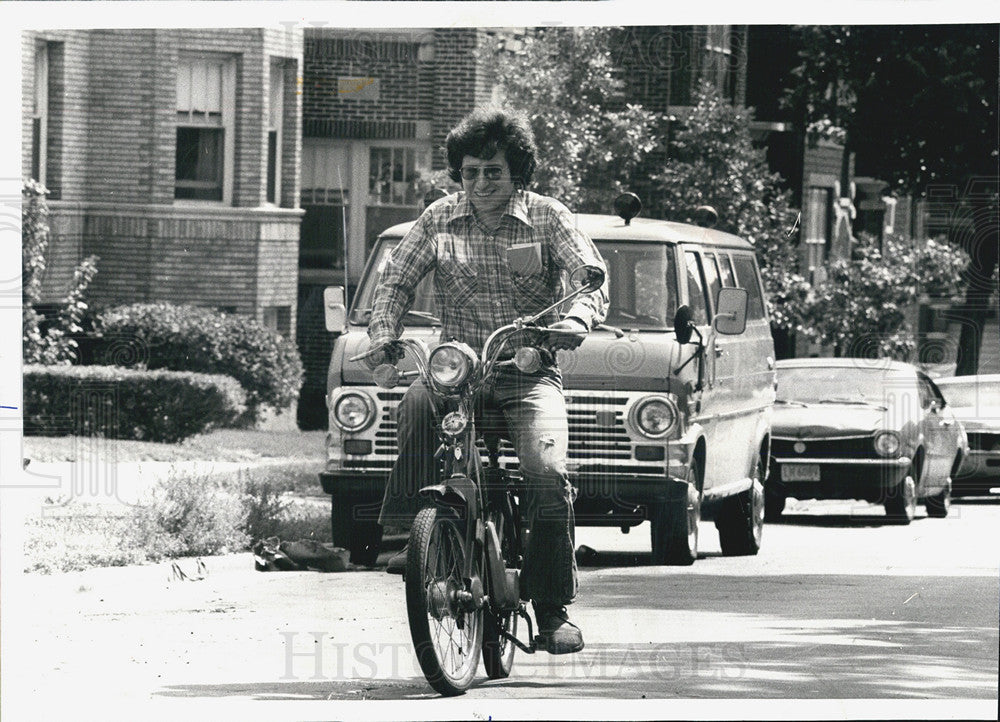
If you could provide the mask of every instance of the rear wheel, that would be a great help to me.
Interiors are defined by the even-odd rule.
[[[692,459],[685,482],[670,482],[684,486],[669,501],[649,505],[651,530],[652,563],[656,565],[676,565],[685,566],[693,564],[697,558],[698,540],[698,527],[701,517],[701,494],[697,484],[701,474],[698,459]]]
[[[483,661],[487,676],[491,679],[502,679],[508,677],[512,668],[516,646],[511,640],[500,634],[501,629],[512,636],[516,636],[518,621],[517,612],[507,611],[497,614],[487,611],[484,615],[483,644]]]
[[[884,502],[884,507],[886,515],[891,522],[903,525],[909,524],[915,516],[916,508],[916,484],[911,471],[895,488]]]
[[[754,465],[751,488],[725,500],[716,521],[722,551],[725,556],[756,555],[760,549],[765,515],[765,499],[763,483],[763,463],[759,456]]]
[[[946,518],[949,512],[951,501],[951,493],[952,483],[950,477],[944,488],[936,496],[928,497],[925,501],[925,508],[929,517],[934,518]]]
[[[415,518],[410,537],[405,579],[407,611],[412,639],[421,669],[431,686],[442,695],[449,696],[463,693],[474,679],[483,645],[484,631],[483,607],[476,609],[474,597],[467,588],[463,577],[467,551],[465,547],[464,526],[453,513],[435,508],[422,509]]]
[[[380,549],[381,541],[381,528],[375,519],[356,519],[356,508],[355,501],[349,497],[332,499],[331,516],[331,529],[333,544],[350,550],[350,563],[362,566],[375,566]]]

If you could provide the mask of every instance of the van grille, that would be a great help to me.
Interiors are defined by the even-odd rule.
[[[581,394],[566,392],[569,429],[569,467],[571,472],[630,474],[662,478],[665,470],[664,461],[643,462],[634,460],[635,444],[630,438],[625,423],[626,410],[631,399],[645,394],[611,393],[607,395]],[[396,411],[403,394],[395,391],[381,391],[376,394],[382,412],[374,432],[374,452],[368,456],[344,458],[344,469],[391,469],[397,455],[397,432]],[[500,448],[501,466],[516,471],[518,462],[510,441],[504,438]]]

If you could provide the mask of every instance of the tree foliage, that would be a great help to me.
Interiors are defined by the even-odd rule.
[[[613,28],[589,27],[581,28],[541,28],[528,31],[523,38],[513,42],[505,36],[486,49],[482,60],[494,66],[502,100],[528,113],[538,143],[539,161],[534,178],[534,190],[553,196],[577,212],[606,212],[614,196],[627,189],[647,155],[660,145],[658,138],[662,119],[657,114],[624,102],[612,52]]]
[[[712,86],[706,83],[700,86],[696,96],[696,103],[677,131],[665,169],[655,178],[658,184],[653,214],[666,219],[690,222],[697,206],[710,205],[719,215],[717,228],[740,236],[754,244],[761,269],[773,325],[789,331],[799,330],[809,289],[806,279],[799,274],[794,231],[796,214],[789,206],[790,193],[781,190],[781,177],[769,171],[764,151],[753,146],[750,131],[752,111],[728,104]]]
[[[24,180],[22,187],[22,332],[23,346],[22,353],[24,362],[53,365],[70,364],[77,359],[77,342],[72,336],[83,331],[81,323],[87,308],[84,298],[85,291],[96,273],[97,256],[90,256],[77,266],[67,294],[60,303],[55,318],[47,320],[36,310],[42,298],[42,284],[46,268],[46,256],[49,240],[48,208],[45,197],[49,191],[34,180]]]
[[[910,360],[916,346],[914,333],[906,313],[922,294],[943,298],[959,298],[962,284],[962,274],[968,262],[968,256],[955,246],[930,240],[920,249],[906,240],[893,237],[885,238],[881,249],[878,240],[866,234],[861,234],[850,259],[838,259],[828,264],[826,281],[817,284],[807,312],[807,333],[815,342],[833,347],[836,356],[885,357]]]
[[[995,24],[919,26],[915,25],[799,27],[803,40],[801,63],[793,72],[797,79],[783,99],[813,131],[843,131],[846,151],[857,153],[857,173],[886,179],[897,193],[943,197],[950,206],[952,241],[972,256],[966,273],[967,289],[960,313],[963,318],[957,374],[976,374],[985,320],[996,305],[996,287],[993,278],[998,265],[1000,129],[997,108],[1000,91],[1000,34]]]

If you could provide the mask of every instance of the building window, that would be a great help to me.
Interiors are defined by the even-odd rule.
[[[369,205],[416,206],[421,203],[418,180],[420,171],[430,167],[423,150],[413,147],[392,147],[372,146],[369,151]]]
[[[737,35],[731,25],[711,25],[706,27],[704,51],[705,65],[704,79],[712,83],[724,97],[731,102],[736,101],[740,57],[733,53],[733,47],[737,40]]]
[[[283,66],[279,60],[271,63],[270,74],[270,93],[267,158],[266,201],[271,204],[280,205],[281,201],[281,150],[283,142],[284,88]]]
[[[305,212],[300,229],[300,267],[318,269],[344,269],[345,244],[350,185],[352,180],[351,148],[348,144],[307,138],[303,140],[301,180],[301,204]]]
[[[263,308],[263,325],[270,330],[276,332],[287,339],[290,335],[291,310],[290,306],[272,306]]]
[[[32,117],[31,176],[44,186],[46,182],[48,106],[49,58],[49,49],[48,44],[43,42],[36,46],[34,74],[34,93]]]
[[[181,57],[178,66],[176,102],[176,135],[175,200],[213,201],[231,204],[234,148],[234,135],[235,61],[227,57]]]

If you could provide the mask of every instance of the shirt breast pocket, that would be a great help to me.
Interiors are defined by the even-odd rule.
[[[516,292],[518,309],[520,313],[526,313],[538,311],[551,304],[556,299],[553,295],[548,276],[544,271],[532,273],[521,273],[512,270],[511,275]]]
[[[465,305],[470,302],[475,295],[478,287],[478,273],[476,268],[471,265],[457,262],[453,260],[440,260],[437,265],[436,274],[443,290],[448,297],[445,301],[460,306]]]

